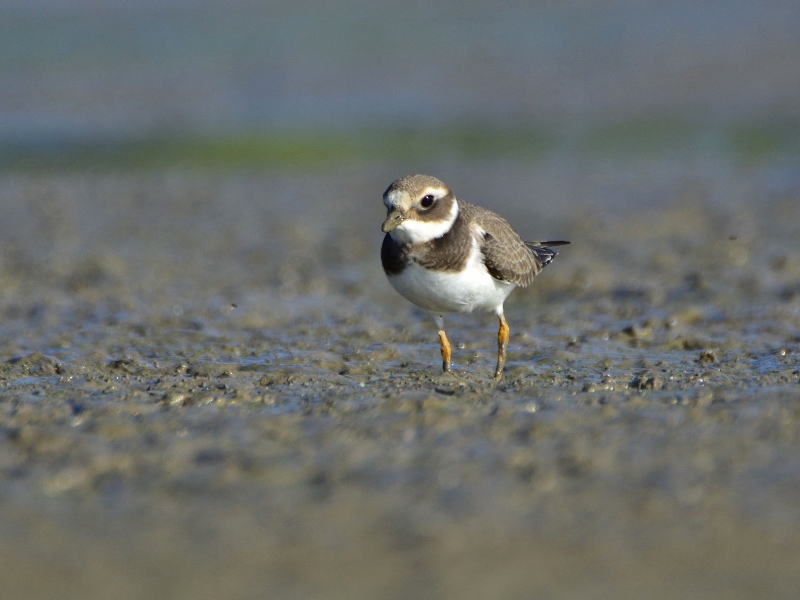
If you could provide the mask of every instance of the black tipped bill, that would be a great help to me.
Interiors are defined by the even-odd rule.
[[[401,224],[404,218],[399,210],[395,209],[390,213],[385,221],[382,226],[382,230],[384,233],[388,233],[392,231]]]

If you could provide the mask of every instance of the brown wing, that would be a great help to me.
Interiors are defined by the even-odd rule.
[[[484,262],[491,275],[499,280],[517,284],[522,287],[529,285],[542,268],[551,262],[558,253],[544,244],[559,245],[569,242],[524,242],[506,220],[487,210],[459,200],[459,209],[483,231],[481,249],[485,258]]]

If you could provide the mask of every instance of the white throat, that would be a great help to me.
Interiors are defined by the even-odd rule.
[[[410,219],[404,221],[391,232],[390,234],[394,240],[400,243],[424,243],[440,237],[448,232],[457,218],[459,211],[458,202],[454,199],[449,215],[446,219],[439,221],[422,221]]]

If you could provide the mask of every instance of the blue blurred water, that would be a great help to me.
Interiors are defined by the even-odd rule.
[[[798,119],[800,107],[800,3],[793,1],[746,2],[625,0],[611,4],[585,1],[405,2],[350,0],[335,2],[287,2],[223,1],[7,0],[0,5],[0,143],[45,143],[61,140],[147,136],[155,133],[332,128],[419,124],[556,122],[564,126],[631,119],[674,118],[715,122]]]

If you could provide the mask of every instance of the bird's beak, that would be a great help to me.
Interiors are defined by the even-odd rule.
[[[390,213],[385,221],[382,226],[382,230],[384,233],[388,233],[392,231],[402,223],[405,218],[401,212],[397,209],[393,209]]]

